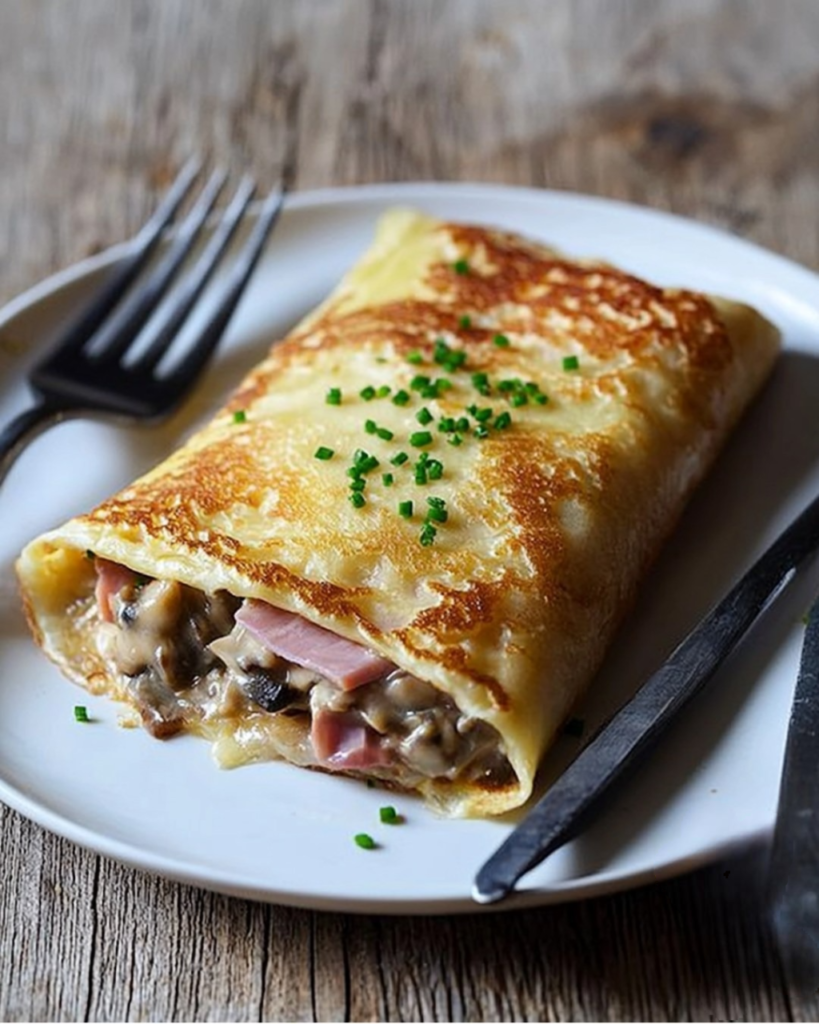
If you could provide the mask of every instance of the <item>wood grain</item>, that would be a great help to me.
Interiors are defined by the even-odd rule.
[[[248,169],[266,186],[282,179],[293,189],[374,181],[423,179],[497,181],[596,193],[697,217],[819,269],[819,6],[811,0],[549,0],[278,0],[119,0],[1,0],[0,5],[0,220],[6,242],[0,270],[0,300],[9,298],[52,272],[135,231],[176,167],[194,150],[238,173]],[[757,848],[708,868],[628,893],[543,910],[452,918],[357,917],[264,906],[202,892],[120,866],[61,840],[6,809],[0,809],[0,1017],[4,1020],[814,1020],[819,1005],[802,1003],[784,984],[762,911],[765,848]]]

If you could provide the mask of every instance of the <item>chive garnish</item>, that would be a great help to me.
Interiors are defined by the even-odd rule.
[[[325,461],[332,459],[335,453],[333,449],[321,445],[314,453],[314,458]]]
[[[380,439],[388,441],[394,439],[394,433],[387,428],[383,427],[378,427],[376,433]]]
[[[410,383],[411,390],[421,390],[431,384],[430,378],[427,376],[418,374],[414,377]]]
[[[349,496],[349,500],[355,508],[362,508],[366,503],[366,499],[361,491],[355,490]]]
[[[354,836],[354,841],[361,849],[371,850],[375,849],[377,845],[374,839],[368,833],[359,833]]]
[[[469,272],[469,266],[468,262],[465,258],[461,258],[452,265],[455,272],[460,275],[467,275]]]
[[[509,412],[504,412],[498,415],[494,422],[494,427],[499,430],[508,428],[511,424],[512,420],[511,416]]]
[[[398,511],[400,516],[406,519],[412,518],[413,512],[413,504],[412,500],[408,500],[402,501],[398,504]]]
[[[468,431],[470,426],[469,421],[467,417],[460,417],[456,422],[456,430],[460,433],[464,433]]]
[[[424,546],[430,546],[434,541],[435,537],[437,534],[437,529],[430,522],[426,522],[422,528],[420,534],[420,543]]]
[[[463,440],[461,434],[456,433],[447,438],[448,443],[453,446],[460,446]]]
[[[415,467],[415,483],[419,485],[423,485],[427,483],[427,471],[426,464],[419,462]]]
[[[427,425],[433,420],[433,416],[426,407],[422,407],[416,414],[417,421],[423,425]]]
[[[247,418],[246,411],[244,410],[238,410],[233,413],[233,422],[238,424],[246,422]]]
[[[427,520],[445,524],[448,518],[448,512],[445,508],[441,508],[436,506],[437,507],[431,507],[427,512]]]
[[[377,425],[374,420],[369,419],[365,421],[365,429],[367,433],[372,434],[376,434],[378,429]]]
[[[562,362],[562,367],[564,371],[573,371],[579,369],[579,360],[576,355],[564,356]]]
[[[401,389],[393,396],[392,401],[396,406],[404,406],[410,401],[411,397],[407,391]]]
[[[376,391],[376,397],[381,398],[387,397],[391,391],[391,387],[388,385],[381,385]]]
[[[498,334],[494,335],[493,342],[497,347],[508,347],[510,343],[509,338],[503,334]]]
[[[361,477],[357,477],[350,481],[349,487],[351,491],[363,491],[366,486],[366,481]]]
[[[372,400],[376,395],[376,390],[372,385],[368,385],[362,389],[359,393],[360,397],[366,401]]]
[[[409,457],[407,453],[402,451],[396,454],[390,461],[392,465],[397,466],[403,465],[404,463],[408,461]]]
[[[332,387],[327,393],[325,400],[326,404],[335,405],[340,405],[342,400],[342,394],[341,389],[337,387]]]
[[[409,440],[411,445],[416,448],[423,447],[432,443],[433,437],[429,431],[419,431],[411,434]]]
[[[382,824],[401,824],[402,818],[393,806],[384,806],[379,809],[379,817]]]
[[[382,481],[385,486],[392,486],[394,481],[394,477],[392,473],[384,473],[382,476]]]
[[[543,393],[539,393],[534,396],[534,401],[541,405],[547,404],[548,400],[548,396]]]
[[[431,460],[427,463],[426,467],[428,474],[430,480],[438,480],[442,478],[444,466],[439,460]]]
[[[464,330],[471,328],[472,324],[471,317],[465,314],[459,318],[459,327]]]
[[[514,393],[510,399],[510,404],[514,407],[520,407],[528,403],[528,398],[526,392],[521,390]]]
[[[413,350],[407,354],[406,358],[409,363],[416,365],[420,365],[423,361],[423,357],[422,353],[418,350]]]
[[[482,440],[488,437],[489,433],[488,428],[484,424],[480,424],[479,426],[475,428],[474,434],[476,438]]]
[[[75,721],[85,723],[90,721],[86,707],[81,705],[74,706],[74,713]]]

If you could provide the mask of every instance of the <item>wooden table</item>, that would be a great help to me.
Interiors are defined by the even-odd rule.
[[[127,236],[142,220],[171,174],[190,151],[296,189],[387,180],[485,180],[596,193],[682,213],[730,230],[819,270],[819,5],[809,0],[575,0],[371,0],[209,0],[73,0],[3,0],[0,4],[0,222],[5,240],[0,271],[0,298],[7,299],[53,271]],[[135,871],[82,850],[0,807],[0,1015],[1,1019],[690,1020],[814,1020],[818,1005],[801,1001],[784,983],[760,907],[766,849],[754,848],[687,876],[622,894],[538,910],[447,919],[349,916],[254,904],[203,892]]]

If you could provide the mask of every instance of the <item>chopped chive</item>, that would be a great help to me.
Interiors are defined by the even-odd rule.
[[[430,480],[438,480],[442,478],[444,466],[439,460],[430,460],[427,464],[427,469]]]
[[[467,275],[469,272],[469,266],[468,262],[465,258],[461,258],[453,264],[453,270],[460,275]]]
[[[362,508],[366,503],[366,499],[361,491],[355,490],[349,496],[349,500],[355,508]]]
[[[397,466],[403,465],[404,463],[408,461],[409,457],[407,453],[402,451],[396,454],[390,461],[392,465]]]
[[[335,453],[333,449],[321,445],[314,453],[314,457],[317,459],[326,461],[332,459]]]
[[[485,439],[489,436],[489,432],[487,427],[483,423],[475,429],[474,433],[475,437],[481,440]]]
[[[514,391],[520,387],[522,382],[517,378],[510,379],[501,380],[498,384],[499,391],[505,392]]]
[[[374,420],[369,419],[365,421],[365,429],[367,433],[372,434],[376,434],[378,429],[377,425]]]
[[[369,453],[362,449],[357,449],[353,455],[353,459],[354,465],[358,466],[369,458]]]
[[[376,390],[372,385],[368,385],[359,392],[360,397],[366,401],[369,401],[376,397]]]
[[[357,477],[350,481],[349,487],[351,491],[363,491],[366,487],[366,481],[361,477]]]
[[[332,387],[327,393],[325,400],[326,404],[335,405],[340,405],[342,400],[342,394],[341,389],[337,387]]]
[[[379,817],[382,824],[398,824],[402,823],[402,816],[397,813],[396,809],[392,806],[384,806],[379,809]]]
[[[400,501],[397,508],[400,516],[406,519],[412,518],[413,512],[413,504],[412,500]]]
[[[396,406],[404,406],[410,401],[411,397],[407,391],[401,389],[393,396],[392,401]]]
[[[411,390],[421,390],[431,384],[430,378],[427,376],[418,374],[414,377],[410,383]]]
[[[484,407],[475,410],[473,414],[476,420],[481,423],[487,422],[493,416],[493,410],[489,407]]]
[[[422,407],[416,414],[417,421],[423,425],[427,425],[433,420],[433,416],[426,407]]]
[[[456,430],[460,433],[464,433],[468,431],[470,426],[469,421],[467,417],[460,417],[456,422]]]
[[[385,486],[392,486],[394,482],[394,477],[392,473],[384,473],[382,476],[382,481]]]
[[[246,411],[244,410],[238,410],[233,413],[233,422],[238,424],[246,422],[247,418]]]
[[[448,512],[446,509],[437,507],[431,507],[427,512],[427,520],[445,524],[448,518]]]
[[[406,358],[409,363],[413,364],[418,365],[423,362],[423,354],[418,350],[413,350],[407,354]]]
[[[434,541],[435,537],[437,534],[437,529],[431,524],[433,523],[426,522],[422,528],[420,534],[420,543],[424,546],[430,546]]]
[[[85,723],[90,721],[86,707],[82,705],[78,705],[74,707],[74,715],[75,721]]]
[[[573,371],[579,369],[579,360],[576,355],[564,356],[562,362],[562,367],[564,371]]]
[[[538,384],[534,381],[530,381],[525,383],[524,387],[527,393],[531,395],[534,395],[538,393],[540,389]]]
[[[432,443],[433,437],[429,431],[419,431],[411,434],[409,440],[411,445],[416,448],[423,447]]]
[[[374,456],[370,456],[360,464],[359,468],[362,473],[367,473],[379,466],[379,460]]]
[[[363,849],[370,850],[376,849],[377,845],[374,839],[368,833],[359,833],[354,836],[354,841],[356,845]]]
[[[494,335],[493,342],[497,347],[508,347],[510,343],[509,338],[503,334],[498,334]]]
[[[417,463],[415,469],[415,483],[419,485],[425,485],[428,480],[426,464],[424,463]]]
[[[376,397],[381,398],[387,397],[391,391],[391,387],[388,385],[381,385],[376,391]]]
[[[534,397],[534,401],[541,405],[546,405],[549,399],[547,395],[541,392]]]
[[[445,433],[452,433],[455,429],[455,419],[452,417],[442,417],[439,421],[438,426],[438,430]]]
[[[512,421],[511,414],[507,411],[498,415],[494,422],[494,427],[500,430],[508,428],[511,424]]]
[[[376,433],[380,439],[388,441],[394,439],[394,433],[387,428],[383,427],[378,427]]]
[[[464,330],[471,328],[472,324],[471,317],[465,314],[459,318],[459,327]]]
[[[453,446],[460,446],[463,440],[461,434],[455,433],[447,438],[448,443]]]
[[[515,408],[528,404],[528,398],[525,391],[517,391],[510,397],[510,404]]]

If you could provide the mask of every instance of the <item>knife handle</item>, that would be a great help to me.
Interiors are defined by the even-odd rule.
[[[786,976],[791,984],[806,995],[815,996],[819,988],[819,597],[808,615],[797,684],[791,712],[768,877],[768,892],[772,923]]]

